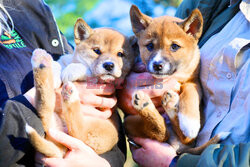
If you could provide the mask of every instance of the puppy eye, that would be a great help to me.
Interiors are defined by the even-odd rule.
[[[150,43],[146,45],[146,46],[148,50],[149,51],[151,51],[149,52],[153,51],[154,47],[153,43]]]
[[[101,52],[99,48],[94,48],[93,50],[96,54],[101,55]]]
[[[172,47],[170,48],[172,52],[176,52],[180,47],[180,46],[174,43],[170,46]]]
[[[122,57],[126,56],[121,52],[119,52],[118,51],[117,56]]]

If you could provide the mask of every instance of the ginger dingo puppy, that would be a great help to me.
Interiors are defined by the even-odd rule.
[[[187,145],[191,145],[196,138],[201,127],[201,121],[200,102],[202,94],[199,82],[200,54],[198,45],[198,41],[202,33],[203,23],[203,19],[200,12],[197,8],[191,13],[189,17],[184,20],[167,16],[152,18],[142,13],[137,7],[133,5],[130,10],[130,15],[132,27],[135,34],[138,39],[138,42],[141,58],[147,69],[155,78],[175,78],[180,84],[180,88],[179,92],[169,90],[165,92],[162,98],[162,105],[170,120],[173,131],[169,135],[169,131],[164,119],[158,112],[148,95],[145,94],[141,91],[136,91],[132,99],[132,104],[139,114],[128,116],[125,120],[125,129],[129,136],[145,137],[155,139],[159,141],[167,141],[179,151],[183,151],[183,148]],[[218,142],[218,140],[222,138],[222,135],[216,137],[212,142]],[[200,150],[194,150],[197,153],[207,146],[203,146]]]
[[[112,149],[118,140],[118,132],[119,120],[116,113],[113,114],[110,119],[106,120],[87,116],[84,116],[80,111],[80,104],[79,93],[75,87],[70,81],[85,81],[89,77],[95,77],[99,81],[109,83],[119,78],[119,80],[124,79],[130,70],[134,62],[135,54],[133,46],[136,42],[133,37],[129,38],[114,30],[106,28],[91,29],[83,19],[78,19],[74,28],[74,32],[76,47],[73,55],[64,55],[60,61],[63,68],[61,77],[64,84],[62,90],[62,114],[54,113],[55,105],[54,80],[59,76],[53,76],[52,67],[54,63],[51,56],[45,51],[41,49],[37,49],[33,52],[32,61],[31,59],[35,80],[37,109],[42,121],[45,132],[48,132],[49,128],[54,128],[62,130],[65,123],[68,131],[68,134],[81,140],[92,148],[99,154],[104,153]],[[63,157],[66,151],[64,147],[55,142],[46,135],[46,139],[40,137],[34,129],[27,125],[27,132],[33,146],[40,152],[49,157]]]

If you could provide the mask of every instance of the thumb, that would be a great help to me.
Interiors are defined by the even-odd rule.
[[[44,166],[62,166],[66,163],[65,162],[63,159],[59,158],[44,158],[43,161]]]
[[[140,145],[144,148],[145,148],[149,145],[155,141],[147,138],[143,138],[135,137],[133,139],[135,143]]]
[[[63,145],[69,149],[72,150],[76,150],[85,146],[85,144],[81,141],[71,136],[70,136],[67,134],[57,130],[51,129],[49,129],[49,136],[50,136],[57,142]]]

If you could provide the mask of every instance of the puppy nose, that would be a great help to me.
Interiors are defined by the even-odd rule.
[[[114,67],[114,63],[112,62],[105,62],[103,65],[104,69],[108,71],[112,71]]]
[[[161,71],[163,68],[163,62],[159,61],[161,62],[154,62],[153,65],[153,69],[156,71]]]

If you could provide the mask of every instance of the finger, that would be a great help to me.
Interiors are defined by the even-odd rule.
[[[144,154],[145,156],[145,150],[142,146],[142,148],[138,149],[131,148],[131,150],[133,158],[134,161],[139,164],[142,164],[143,161],[145,161]]]
[[[69,149],[72,150],[76,150],[80,148],[84,145],[84,143],[77,139],[57,130],[51,129],[49,129],[49,133],[48,133],[53,139],[59,143],[60,143],[65,146]]]
[[[90,106],[82,105],[81,108],[82,113],[86,116],[88,116],[97,117],[102,119],[106,119],[110,118],[110,117],[112,114],[112,110],[110,109],[106,109],[102,111],[97,109],[92,106]]]
[[[111,95],[115,92],[115,88],[113,84],[96,84],[96,88],[92,90],[91,87],[88,87],[86,88],[94,92],[91,92],[97,95]]]
[[[97,96],[93,94],[86,94],[84,95],[80,95],[81,102],[82,104],[93,105],[95,107],[109,108],[113,108],[115,106],[117,102],[117,98],[115,96],[107,98],[108,97],[103,97]]]
[[[133,139],[135,143],[140,145],[144,148],[148,147],[146,146],[149,145],[154,142],[155,142],[155,141],[148,138],[144,138],[134,137]]]
[[[65,163],[63,159],[59,158],[44,158],[43,162],[44,166],[61,166],[59,167],[64,166],[64,162]]]
[[[81,95],[81,93],[85,93],[86,91],[92,93],[92,94],[101,95],[111,95],[115,92],[115,88],[114,85],[110,84],[98,84],[96,83],[92,84],[94,83],[80,82],[74,82],[75,86],[76,86],[80,93]]]
[[[140,73],[136,73],[132,72],[127,78],[127,84],[126,86],[136,87],[148,85],[152,85],[156,79],[152,77],[152,75],[150,73],[146,72]]]
[[[157,97],[162,96],[164,92],[168,90],[179,91],[180,89],[180,83],[178,82],[174,79],[168,79],[170,80],[163,82],[164,81],[160,81],[155,84],[153,84],[149,86],[142,86],[137,89],[143,90],[142,91],[150,96],[150,98],[154,98]]]

